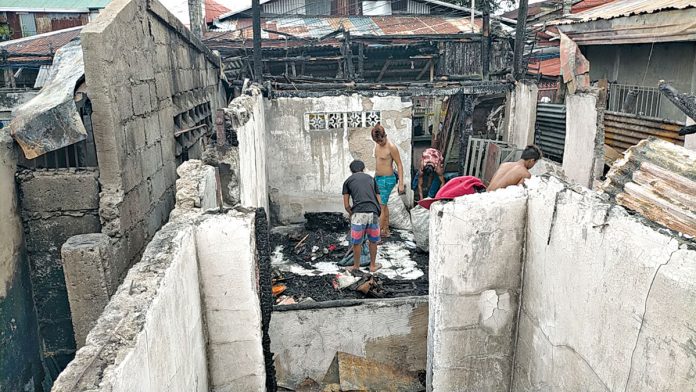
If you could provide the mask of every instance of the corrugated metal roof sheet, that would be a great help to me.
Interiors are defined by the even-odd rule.
[[[8,61],[11,62],[19,60],[21,55],[47,55],[44,57],[31,56],[31,60],[41,60],[52,59],[54,53],[60,48],[75,38],[79,36],[82,26],[78,27],[41,34],[10,41],[0,42],[0,50],[6,50],[8,53]],[[24,58],[22,60],[26,61],[28,59]]]
[[[41,65],[34,85],[34,88],[38,89],[42,88],[49,78],[52,67],[51,65]]]
[[[269,31],[279,32],[301,38],[319,38],[335,31],[342,27],[356,36],[365,35],[381,35],[385,36],[396,35],[443,35],[467,33],[481,33],[480,19],[473,26],[469,17],[421,16],[375,16],[371,17],[363,16],[309,17],[286,17],[265,19],[262,24],[262,39],[279,39],[283,36]],[[251,19],[246,18],[219,22],[220,31],[228,30],[230,34],[225,34],[227,39],[251,39],[253,36],[251,27],[252,23]],[[214,32],[207,37],[221,36],[220,32]]]
[[[532,74],[540,74],[546,76],[552,76],[556,77],[560,75],[560,71],[561,65],[560,58],[550,58],[552,59],[547,59],[537,62],[529,64],[528,72]]]
[[[13,10],[46,10],[48,13],[51,10],[82,10],[86,11],[90,9],[100,9],[105,7],[109,4],[111,0],[0,0],[0,11]]]
[[[605,20],[634,15],[649,13],[666,10],[691,8],[696,6],[696,0],[619,0],[573,15],[572,19],[567,19],[559,20],[556,24],[567,24],[587,22],[597,20]]]
[[[205,0],[205,17],[206,23],[211,23],[221,15],[226,13],[230,11],[230,9],[219,3],[214,0]]]

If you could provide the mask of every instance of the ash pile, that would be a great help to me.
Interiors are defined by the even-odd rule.
[[[407,231],[396,230],[378,246],[377,263],[383,265],[381,269],[373,273],[369,273],[369,267],[364,267],[351,273],[347,272],[345,265],[352,265],[352,247],[350,243],[350,223],[341,213],[306,213],[306,224],[276,227],[271,230],[271,263],[273,270],[273,291],[277,305],[286,305],[314,301],[319,302],[345,299],[388,298],[423,295],[428,294],[428,255],[417,250],[413,234]]]

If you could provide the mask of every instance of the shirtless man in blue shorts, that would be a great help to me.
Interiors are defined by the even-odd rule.
[[[395,144],[388,140],[384,127],[378,123],[372,130],[372,139],[376,143],[375,148],[376,168],[375,179],[378,186],[381,200],[380,231],[382,237],[390,237],[388,201],[393,188],[398,184],[398,190],[399,194],[403,194],[405,189],[403,179],[404,171],[402,162],[399,151]],[[397,166],[397,173],[395,174],[393,167],[395,162]]]

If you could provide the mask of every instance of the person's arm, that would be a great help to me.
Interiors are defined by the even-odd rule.
[[[343,197],[343,201],[344,207],[346,211],[349,215],[352,215],[352,210],[350,204],[350,195],[348,194],[344,194]]]
[[[518,185],[522,185],[525,181],[525,180],[530,178],[532,177],[530,173],[527,170],[527,172],[521,175],[521,178],[517,184]]]
[[[403,164],[398,149],[394,143],[390,143],[390,152],[394,161],[395,161],[397,165],[398,177],[398,191],[401,195],[405,192],[405,187],[403,179],[404,179],[404,175]]]
[[[423,185],[423,171],[421,170],[419,170],[418,175],[418,190],[419,200],[423,200],[423,189],[422,191]]]
[[[445,182],[444,171],[444,165],[442,161],[440,161],[440,162],[435,170],[436,173],[440,181],[440,187],[444,186]]]

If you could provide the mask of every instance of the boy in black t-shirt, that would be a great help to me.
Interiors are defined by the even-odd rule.
[[[344,207],[350,216],[351,226],[351,244],[353,245],[354,265],[348,270],[359,269],[362,244],[366,236],[369,242],[370,260],[370,272],[374,272],[382,267],[376,263],[377,244],[380,240],[379,218],[381,211],[379,200],[379,189],[374,178],[364,172],[365,166],[361,160],[355,160],[350,165],[350,169],[353,174],[343,183],[343,192]],[[350,203],[351,197],[353,202],[352,207]]]

